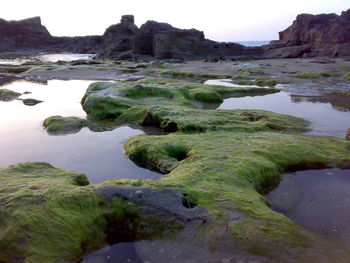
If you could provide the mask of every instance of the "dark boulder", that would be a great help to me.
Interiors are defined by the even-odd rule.
[[[121,17],[121,21],[119,24],[113,25],[106,29],[106,30],[102,37],[102,46],[99,55],[100,58],[119,59],[123,59],[122,56],[126,57],[126,59],[133,58],[131,54],[126,52],[132,50],[133,38],[138,32],[138,27],[134,23],[134,17],[131,15],[125,15]]]

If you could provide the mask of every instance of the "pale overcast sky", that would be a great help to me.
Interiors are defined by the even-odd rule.
[[[35,0],[1,0],[0,18],[15,20],[36,16],[41,16],[43,23],[52,35],[61,36],[65,35],[69,36],[102,34],[108,26],[119,22],[121,15],[126,14],[135,14],[135,22],[139,26],[148,20],[155,20],[161,22],[166,22],[180,28],[194,28],[204,31],[207,38],[219,41],[260,40],[270,40],[278,38],[278,32],[289,26],[295,18],[297,14],[304,13],[316,14],[321,13],[337,13],[350,8],[350,0],[295,0],[291,1],[275,0],[218,0],[214,1],[180,0],[172,1],[156,0]]]

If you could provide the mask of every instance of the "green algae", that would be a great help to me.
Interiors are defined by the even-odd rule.
[[[0,101],[10,101],[15,99],[17,98],[22,94],[7,89],[1,88],[0,91]]]
[[[77,256],[83,254],[83,244],[94,246],[104,241],[101,235],[107,223],[103,216],[104,210],[104,200],[94,192],[92,187],[86,186],[88,181],[85,175],[55,168],[46,163],[24,163],[0,169],[0,177],[1,185],[0,189],[1,219],[3,223],[0,228],[0,261],[5,262],[74,262]]]
[[[190,72],[184,71],[177,71],[166,69],[160,70],[162,69],[148,69],[143,71],[143,73],[148,73],[161,75],[165,76],[169,76],[175,78],[191,78],[210,79],[223,79],[230,78],[233,76],[229,74],[225,74],[205,73]]]
[[[189,194],[198,204],[207,208],[214,214],[219,215],[225,219],[226,223],[218,221],[219,225],[228,225],[233,239],[252,253],[272,258],[277,255],[280,263],[285,254],[291,254],[299,259],[306,254],[307,247],[311,248],[335,245],[324,237],[322,238],[299,227],[282,215],[271,210],[259,192],[266,187],[279,181],[279,174],[286,170],[296,167],[311,168],[320,167],[327,164],[335,166],[350,160],[350,143],[334,138],[314,137],[266,132],[252,133],[220,132],[211,132],[203,134],[176,134],[164,136],[138,136],[131,139],[125,144],[125,151],[133,161],[146,167],[150,167],[167,174],[157,181],[140,181],[141,185],[159,188],[176,187]],[[169,147],[182,149],[182,155],[186,157],[179,159],[168,151]],[[240,213],[239,219],[230,220],[230,214]],[[215,236],[216,228],[209,234]],[[331,251],[326,257],[333,256]],[[305,260],[296,262],[309,262]]]
[[[77,117],[66,117],[56,116],[52,116],[44,120],[43,125],[47,130],[50,133],[54,133],[52,134],[59,133],[66,133],[64,132],[71,133],[77,132],[81,129],[87,125],[87,120],[82,119]]]
[[[330,73],[324,72],[297,72],[296,75],[297,78],[306,79],[316,79],[322,77],[330,77],[331,75]]]
[[[345,76],[345,80],[349,82],[350,82],[350,73],[347,73]]]
[[[109,83],[101,82],[91,84],[88,89],[82,100],[83,108],[90,117],[104,119],[113,119],[125,123],[135,122],[138,124],[158,127],[168,129],[170,124],[177,127],[175,130],[188,131],[199,131],[223,129],[228,130],[267,130],[271,128],[267,123],[273,123],[285,130],[290,128],[288,122],[295,124],[299,122],[298,129],[306,124],[295,118],[283,116],[268,112],[261,113],[265,117],[258,120],[252,120],[248,117],[243,115],[244,111],[227,111],[223,110],[207,111],[198,109],[192,105],[192,101],[209,102],[222,102],[225,97],[234,96],[241,96],[249,94],[262,93],[272,93],[279,90],[272,88],[231,87],[201,84],[169,79],[144,79],[132,83],[128,82]]]

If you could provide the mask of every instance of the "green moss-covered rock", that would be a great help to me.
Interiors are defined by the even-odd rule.
[[[146,79],[131,83],[127,82],[111,83],[95,83],[91,84],[82,100],[83,108],[87,113],[91,117],[103,119],[115,119],[121,122],[135,122],[142,125],[147,125],[159,127],[169,131],[195,131],[217,130],[221,129],[228,130],[244,130],[249,131],[270,129],[272,126],[267,123],[274,123],[283,130],[291,128],[288,123],[297,124],[297,128],[301,128],[305,123],[295,118],[279,115],[269,112],[259,113],[266,117],[256,120],[243,115],[244,111],[231,111],[219,110],[207,111],[198,109],[193,106],[192,101],[209,102],[221,102],[224,97],[241,95],[259,92],[266,93],[276,92],[277,90],[273,88],[239,87],[238,88],[232,87],[209,85],[166,79]]]
[[[47,163],[37,162],[19,164],[0,169],[0,262],[52,263],[67,262],[78,262],[85,253],[107,246],[106,239],[120,240],[124,237],[145,238],[163,233],[171,235],[176,231],[184,227],[184,222],[198,221],[199,216],[207,213],[203,207],[190,210],[184,207],[181,202],[183,196],[180,191],[170,189],[166,192],[162,192],[155,189],[105,184],[90,186],[85,175],[53,167]]]
[[[0,91],[0,101],[10,101],[14,100],[20,96],[21,94],[10,90],[1,88]]]
[[[259,77],[261,78],[256,78],[255,80],[255,84],[259,86],[266,86],[273,87],[278,83],[275,80],[267,77]]]
[[[347,73],[345,76],[346,81],[350,82],[350,73]]]
[[[297,72],[296,76],[297,78],[308,79],[316,79],[322,77],[329,77],[330,75],[329,73],[325,72]]]
[[[56,116],[52,116],[44,120],[43,125],[47,130],[49,133],[56,134],[67,134],[76,133],[80,131],[83,127],[87,126],[88,121],[87,120],[76,117],[68,117]]]
[[[104,201],[91,187],[82,187],[89,183],[85,175],[55,168],[46,163],[24,163],[0,169],[0,222],[0,262],[74,262],[83,251],[83,244],[97,245],[103,242],[103,231],[107,223],[103,215],[106,208],[102,205]]]
[[[164,136],[138,136],[131,139],[125,144],[126,152],[132,160],[146,167],[151,167],[167,174],[158,181],[140,181],[139,184],[156,188],[176,187],[185,192],[199,204],[207,208],[217,217],[216,225],[206,233],[214,239],[223,232],[219,230],[225,224],[236,247],[238,245],[251,253],[269,258],[271,262],[309,262],[320,256],[320,262],[331,262],[342,257],[349,258],[350,252],[342,247],[324,237],[311,233],[296,225],[284,216],[271,210],[266,203],[259,191],[279,181],[279,174],[288,169],[296,167],[310,168],[321,167],[326,164],[337,165],[350,160],[350,143],[339,139],[274,133],[268,132],[252,133],[211,132],[203,134],[196,134],[186,135],[176,134]],[[218,236],[217,247],[227,245],[228,239],[220,240]],[[310,256],[312,252],[318,256]]]

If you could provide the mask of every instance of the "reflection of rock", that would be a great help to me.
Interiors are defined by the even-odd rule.
[[[307,96],[295,95],[291,95],[291,100],[294,102],[299,102],[306,101],[316,103],[329,103],[335,108],[341,111],[349,111],[350,109],[350,96],[344,96],[341,92],[337,93],[335,92],[333,93],[325,94],[321,96]]]
[[[28,98],[30,99],[24,99],[22,100],[25,105],[29,106],[33,106],[38,104],[42,102],[42,101],[34,99],[32,99]]]
[[[16,99],[22,94],[6,89],[0,89],[0,101],[11,101]]]
[[[75,117],[52,116],[44,120],[43,125],[46,129],[49,134],[54,135],[65,135],[78,133],[82,128],[86,127],[90,130],[94,132],[98,132],[109,131],[114,129],[118,126],[114,123],[104,122],[92,121]]]
[[[346,139],[349,140],[350,140],[350,127],[348,130],[347,128]]]

